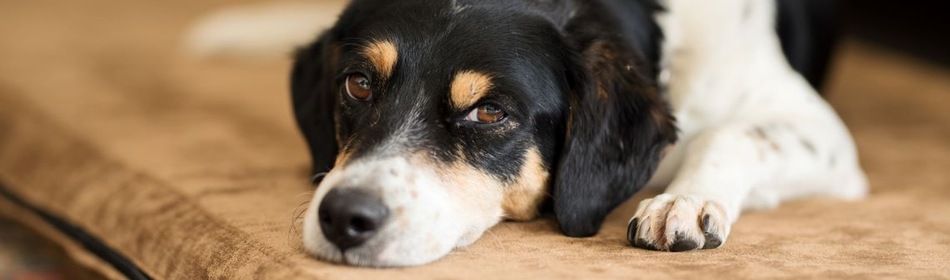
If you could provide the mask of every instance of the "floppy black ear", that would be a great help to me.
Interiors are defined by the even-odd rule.
[[[645,185],[656,169],[663,149],[676,140],[676,129],[668,107],[658,93],[652,77],[652,65],[622,38],[594,25],[576,27],[568,30],[568,40],[572,42],[578,53],[574,67],[578,72],[573,74],[571,106],[567,121],[567,135],[554,182],[553,190],[555,215],[563,232],[568,236],[579,237],[592,236],[598,232],[607,214]]]
[[[293,107],[298,126],[307,141],[312,157],[312,174],[326,172],[333,168],[338,149],[334,116],[336,98],[333,82],[338,60],[331,33],[327,32],[314,43],[301,49],[296,53],[291,76],[291,88]]]

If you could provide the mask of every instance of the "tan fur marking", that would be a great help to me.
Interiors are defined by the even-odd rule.
[[[481,224],[488,227],[499,221],[502,215],[501,202],[503,198],[503,188],[501,182],[489,174],[469,165],[463,157],[450,164],[439,164],[429,155],[422,153],[416,153],[411,161],[413,165],[422,168],[428,167],[435,171],[442,182],[450,198],[455,199],[456,206],[474,223]],[[474,240],[478,236],[463,236],[463,239],[469,239]]]
[[[350,155],[351,154],[344,151],[340,151],[337,156],[334,164],[334,168],[340,168],[349,161]]]
[[[545,194],[546,187],[548,183],[549,173],[544,167],[539,151],[536,147],[528,150],[518,178],[513,184],[506,189],[506,193],[503,200],[502,207],[506,218],[513,220],[523,221],[533,219],[538,213],[539,204],[543,201]]]
[[[655,106],[650,109],[653,120],[659,127],[661,129],[665,129],[667,125],[665,125],[668,121],[669,118],[665,111],[660,108],[662,107]]]
[[[496,177],[466,163],[464,157],[446,166],[437,164],[427,155],[421,153],[414,155],[412,161],[414,165],[423,166],[431,166],[438,174],[451,196],[458,199],[458,204],[468,213],[496,213],[489,216],[521,221],[531,220],[537,216],[540,204],[546,195],[546,188],[550,174],[544,167],[538,148],[534,147],[525,152],[525,159],[518,176],[512,184],[507,185]]]
[[[675,144],[669,144],[661,151],[660,158],[661,159],[665,158],[668,154],[674,150],[675,146]]]
[[[451,105],[458,109],[468,108],[488,93],[492,86],[491,76],[481,73],[470,71],[462,71],[457,74],[451,84],[450,89],[450,97]]]
[[[361,52],[376,68],[380,73],[384,79],[388,79],[392,74],[394,68],[398,58],[398,52],[396,47],[392,42],[383,40],[384,41],[377,41],[370,44]]]

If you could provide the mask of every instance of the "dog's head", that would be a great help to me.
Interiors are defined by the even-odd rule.
[[[675,139],[675,129],[668,110],[652,82],[653,68],[646,56],[655,56],[655,51],[644,51],[604,28],[613,23],[599,15],[599,8],[554,1],[366,1],[355,1],[342,15],[336,26],[298,52],[292,76],[292,94],[297,121],[310,146],[315,168],[319,183],[304,221],[304,245],[308,252],[323,260],[369,266],[397,266],[421,264],[436,260],[454,248],[470,244],[501,219],[524,220],[535,218],[543,201],[550,198],[562,230],[569,236],[595,235],[607,213],[639,189],[654,172],[661,150]],[[655,25],[642,34],[654,37]]]

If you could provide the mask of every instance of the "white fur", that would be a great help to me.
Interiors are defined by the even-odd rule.
[[[638,236],[660,249],[669,249],[674,233],[685,228],[699,230],[702,216],[697,210],[712,202],[725,210],[725,216],[712,216],[713,223],[726,226],[720,232],[723,242],[727,238],[730,224],[736,221],[743,209],[773,207],[782,201],[808,196],[822,195],[855,200],[866,194],[866,179],[858,164],[856,151],[851,136],[833,110],[786,61],[781,51],[778,36],[774,33],[775,3],[771,0],[668,0],[665,4],[668,11],[657,16],[666,37],[663,64],[669,101],[682,133],[674,149],[662,162],[650,186],[667,186],[664,196],[641,202],[641,209],[633,218],[643,223],[644,219],[664,219],[657,227],[666,230],[662,234],[640,229]],[[648,207],[658,200],[670,201],[680,199],[693,207]],[[690,225],[679,224],[685,219]]]
[[[190,56],[201,58],[234,57],[241,58],[270,58],[289,55],[297,47],[315,39],[320,31],[331,26],[336,20],[345,3],[341,1],[325,1],[316,3],[270,2],[222,8],[204,16],[191,26],[184,40],[183,51]]]

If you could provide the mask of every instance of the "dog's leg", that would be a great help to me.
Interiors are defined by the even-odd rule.
[[[844,125],[829,105],[817,95],[802,77],[791,69],[781,51],[779,39],[774,32],[775,1],[741,0],[717,1],[715,5],[705,5],[700,0],[667,0],[667,12],[659,14],[658,20],[664,30],[668,69],[667,82],[670,104],[682,132],[681,141],[663,161],[651,184],[669,186],[663,195],[642,201],[629,226],[628,238],[635,246],[659,250],[679,251],[722,246],[729,235],[731,225],[744,209],[774,207],[782,201],[806,196],[823,195],[850,199],[862,197],[866,191],[866,181],[858,163],[853,141]]]
[[[853,145],[847,132],[828,106],[815,106],[821,113],[749,118],[760,121],[728,124],[707,130],[685,144],[685,158],[665,194],[641,202],[629,226],[628,238],[635,246],[654,250],[675,251],[716,248],[724,243],[729,234],[731,224],[736,220],[743,208],[776,206],[780,201],[810,195],[825,195],[846,198],[859,198],[865,193],[865,183],[863,174],[858,167]]]

